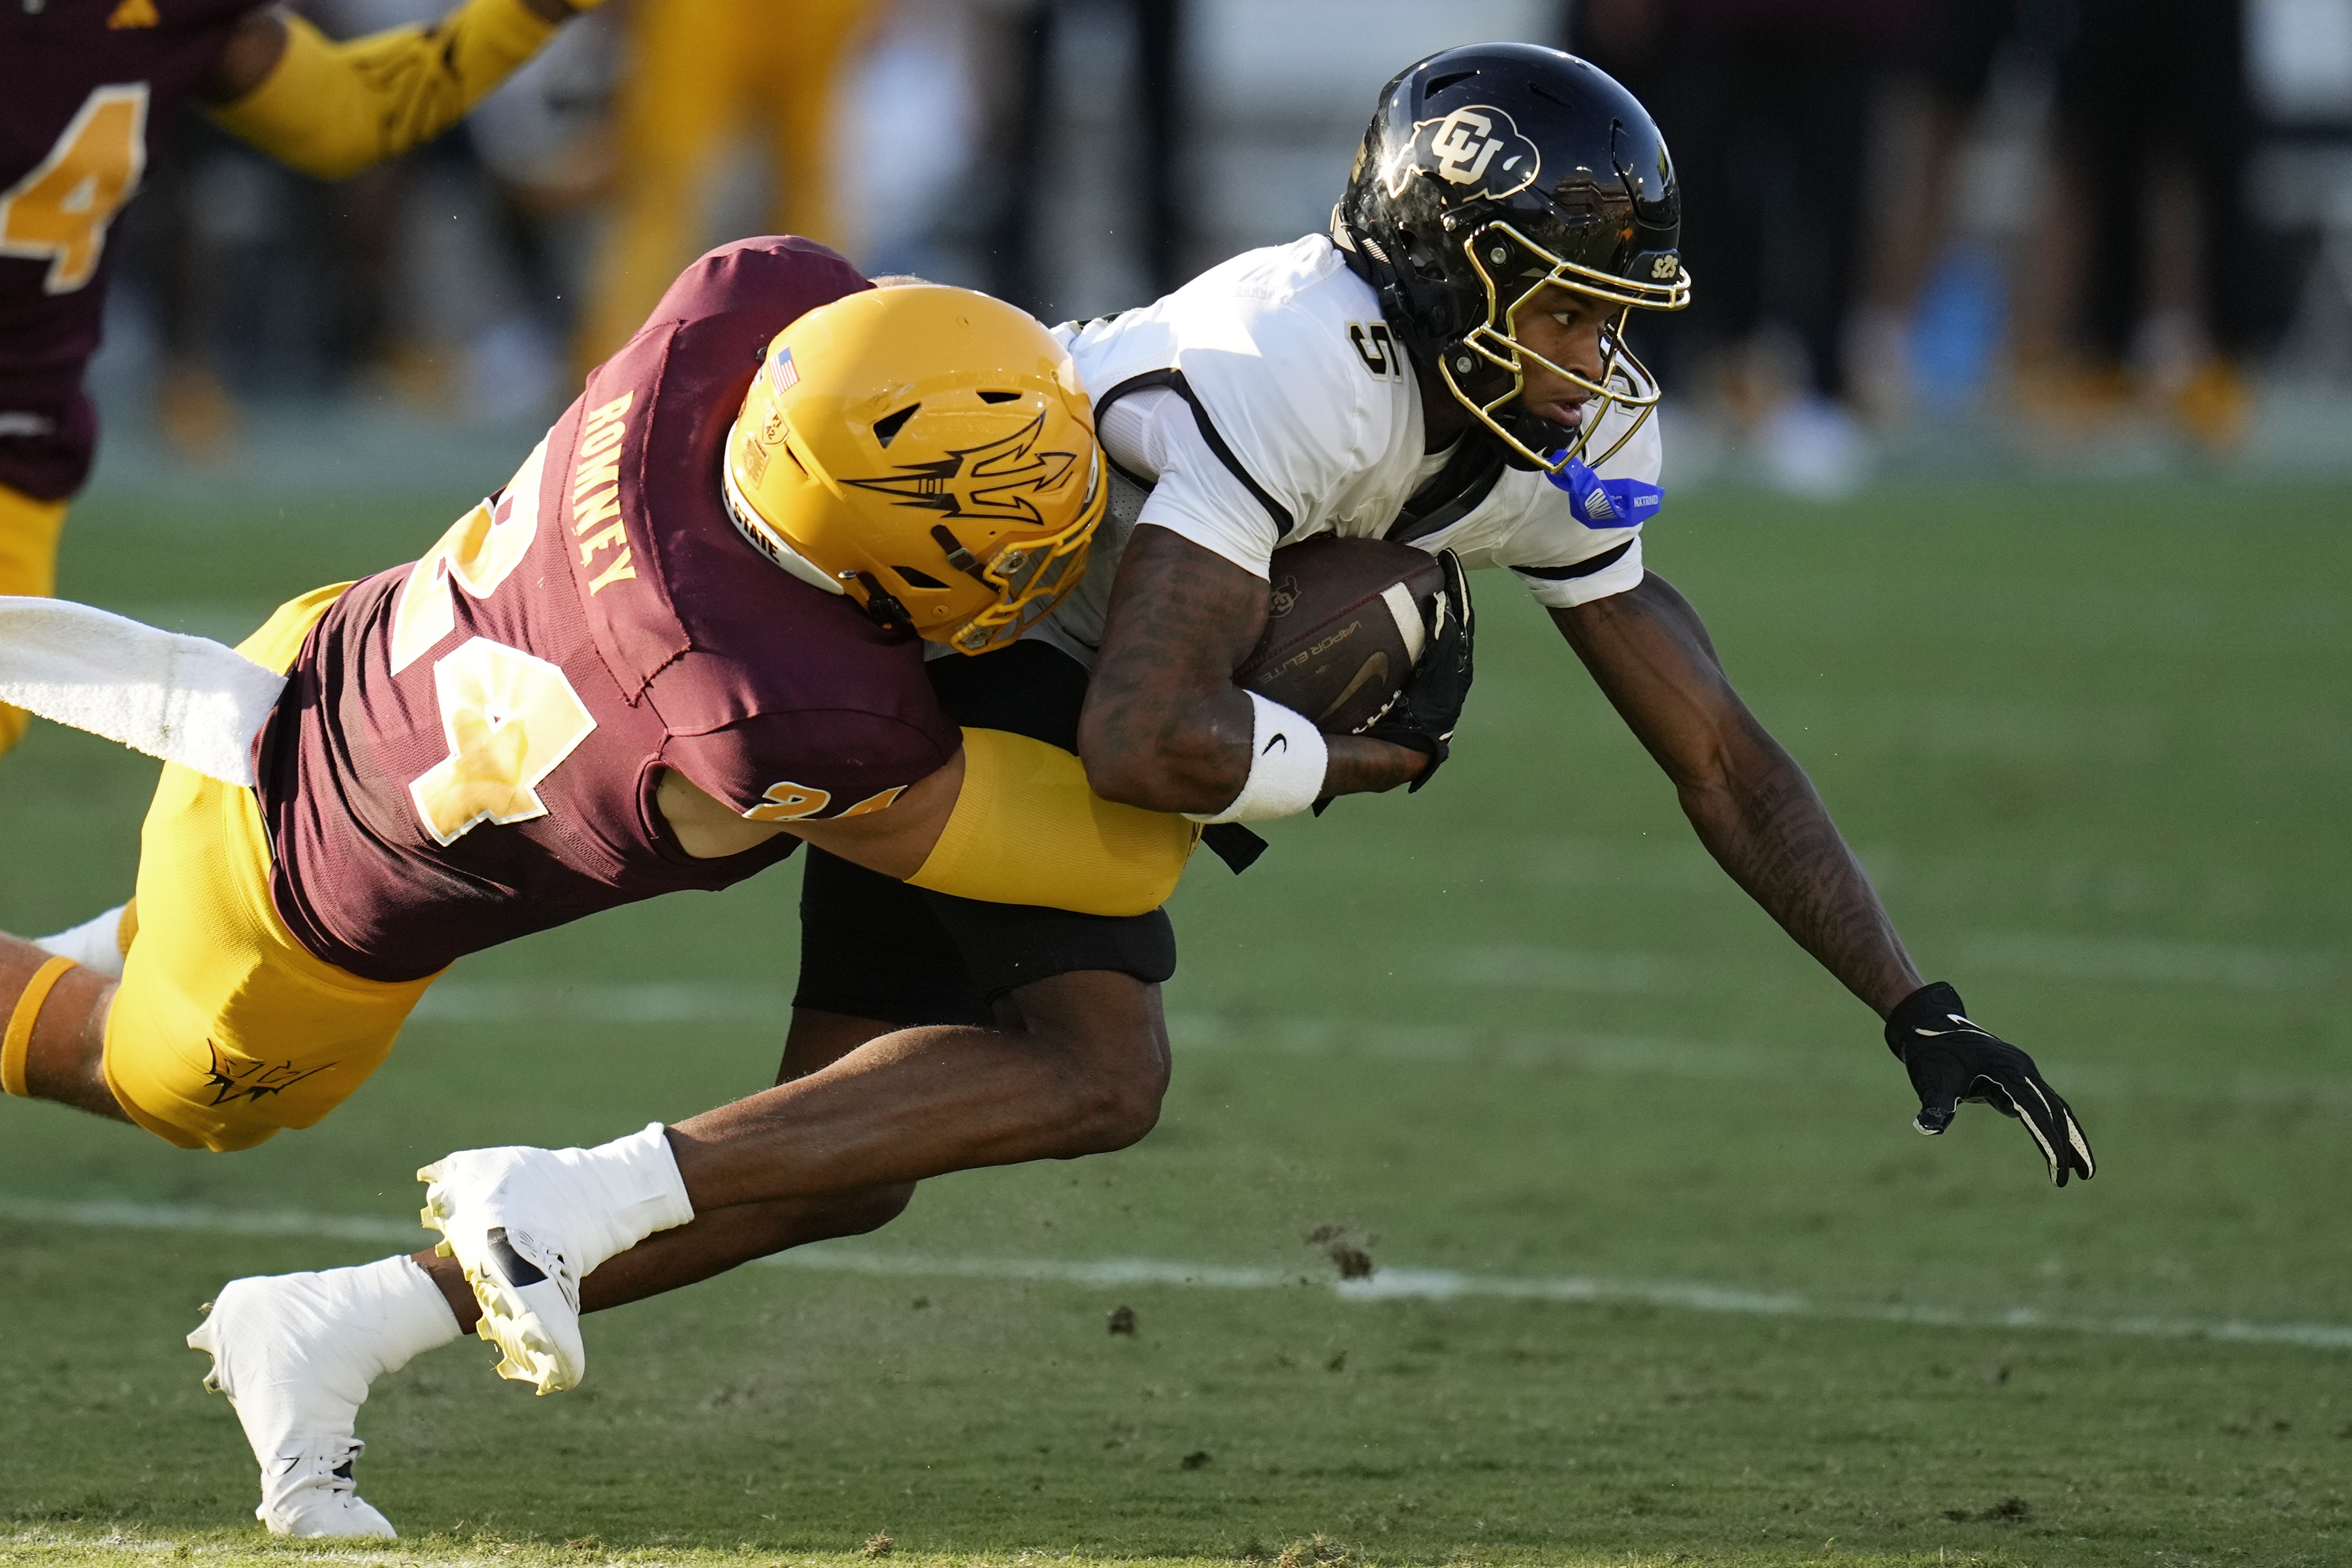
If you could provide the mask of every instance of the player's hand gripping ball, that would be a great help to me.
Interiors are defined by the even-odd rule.
[[[1472,684],[1475,620],[1466,576],[1456,555],[1448,550],[1438,556],[1446,584],[1430,603],[1427,646],[1395,700],[1363,733],[1423,752],[1431,761],[1411,784],[1409,794],[1425,785],[1450,754],[1450,743]]]
[[[1307,716],[1326,733],[1367,733],[1423,752],[1433,761],[1412,787],[1418,788],[1442,761],[1469,686],[1471,634],[1468,593],[1459,562],[1449,551],[1437,556],[1387,541],[1325,535],[1281,548],[1270,558],[1270,615],[1259,644],[1234,671],[1236,684]]]
[[[1269,615],[1260,641],[1234,673],[1236,684],[1303,714],[1328,733],[1358,733],[1391,707],[1427,645],[1430,606],[1446,582],[1438,560],[1424,552],[1381,540],[1323,535],[1274,551],[1269,564]]]
[[[1914,1125],[1922,1134],[1937,1135],[1947,1130],[1963,1101],[1987,1104],[2024,1124],[2043,1154],[2053,1184],[2063,1188],[2071,1174],[2091,1179],[2096,1164],[2084,1133],[2067,1104],[2043,1079],[2030,1056],[1972,1023],[1956,989],[1941,982],[1925,985],[1900,1003],[1885,1023],[1885,1037],[1890,1047],[1905,1064],[1922,1105]]]

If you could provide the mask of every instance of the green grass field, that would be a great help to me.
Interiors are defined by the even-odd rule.
[[[2154,484],[1885,493],[1824,510],[1722,491],[1677,500],[1652,531],[1651,559],[1706,611],[1736,680],[1816,777],[1930,972],[1959,984],[1979,1017],[2032,1049],[2096,1140],[2100,1179],[2054,1193],[2023,1132],[1978,1107],[1930,1143],[1875,1025],[1704,859],[1658,777],[1540,616],[1505,582],[1486,588],[1478,689],[1452,767],[1433,788],[1276,826],[1274,853],[1242,879],[1204,858],[1178,898],[1177,1079],[1160,1131],[1122,1155],[940,1180],[889,1230],[592,1321],[589,1384],[549,1401],[495,1380],[478,1342],[435,1352],[384,1384],[363,1413],[362,1489],[408,1535],[366,1563],[845,1562],[883,1533],[902,1561],[1669,1563],[2352,1563],[2352,495]],[[232,1416],[179,1340],[228,1277],[359,1261],[409,1245],[415,1165],[456,1146],[598,1140],[761,1087],[773,1071],[794,955],[795,870],[724,894],[646,904],[461,964],[375,1081],[322,1127],[229,1159],[189,1154],[46,1107],[0,1104],[0,1562],[282,1554],[250,1522],[255,1478]],[[456,499],[284,517],[89,504],[74,521],[66,591],[169,625],[235,636],[293,592],[411,555],[455,513]],[[0,928],[52,930],[122,896],[152,764],[47,727],[0,767]],[[1311,1230],[1339,1225],[1381,1270],[1346,1294]]]

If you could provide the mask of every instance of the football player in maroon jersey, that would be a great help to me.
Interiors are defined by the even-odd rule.
[[[923,654],[984,654],[1011,643],[1078,582],[1109,492],[1086,398],[1066,352],[1038,322],[982,295],[925,285],[878,289],[812,242],[772,238],[722,247],[681,278],[640,334],[602,367],[502,492],[458,521],[421,560],[288,604],[240,651],[287,679],[249,739],[250,788],[168,763],[144,827],[136,900],[80,931],[86,963],[0,937],[0,1088],[133,1123],[182,1147],[236,1150],[322,1118],[383,1059],[407,1011],[456,957],[666,890],[725,888],[810,845],[925,890],[997,1007],[982,1025],[795,1036],[794,1082],[687,1125],[550,1159],[588,1184],[593,1215],[561,1231],[518,1218],[498,1163],[453,1161],[434,1198],[467,1275],[446,1282],[460,1304],[487,1303],[512,1373],[554,1390],[579,1377],[578,1281],[605,1256],[706,1209],[729,1260],[778,1245],[871,1228],[903,1206],[907,1183],[954,1169],[1118,1148],[1150,1128],[1167,1070],[1158,993],[1175,955],[1161,903],[1195,841],[1191,822],[1097,800],[1069,751],[949,713]],[[265,1465],[264,1521],[300,1535],[389,1532],[351,1488],[354,1399],[321,1413],[291,1398],[282,1314],[309,1310],[287,1286],[227,1293],[200,1336]],[[393,1317],[424,1303],[436,1330],[457,1331],[436,1284],[399,1258],[336,1298],[394,1281]]]
[[[339,44],[267,0],[30,0],[0,6],[0,595],[52,594],[58,543],[68,507],[91,467],[97,421],[81,380],[100,340],[110,225],[136,191],[156,140],[178,105],[193,96],[221,126],[294,168],[327,179],[343,178],[438,135],[535,53],[566,19],[602,0],[468,0],[431,28],[402,27]],[[22,710],[0,706],[0,754],[12,747],[26,727]]]

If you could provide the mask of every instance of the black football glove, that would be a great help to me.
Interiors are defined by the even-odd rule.
[[[1362,733],[1423,752],[1432,760],[1408,788],[1414,793],[1427,784],[1449,756],[1449,743],[1465,702],[1473,678],[1474,615],[1466,578],[1456,553],[1444,550],[1436,556],[1446,581],[1431,603],[1423,651],[1396,699]]]
[[[2042,1152],[2054,1184],[2063,1188],[2072,1173],[2089,1180],[2095,1173],[2095,1161],[2084,1131],[2065,1101],[2048,1085],[2028,1054],[1982,1029],[1968,1017],[1961,998],[1950,984],[1938,982],[1925,985],[1901,1002],[1885,1022],[1885,1041],[1906,1068],[1922,1106],[1914,1124],[1918,1131],[1933,1136],[1947,1131],[1963,1100],[1984,1103],[2024,1124]]]

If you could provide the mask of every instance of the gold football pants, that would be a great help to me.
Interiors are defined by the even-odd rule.
[[[284,1129],[311,1126],[349,1096],[387,1056],[405,1018],[436,977],[395,984],[367,980],[319,959],[299,945],[278,916],[270,897],[271,854],[254,793],[167,763],[142,830],[136,901],[138,922],[106,1027],[103,1069],[115,1098],[138,1124],[176,1146],[226,1152],[252,1147]],[[348,584],[314,592],[283,606],[238,650],[276,670],[289,668],[306,633]]]
[[[840,68],[867,6],[852,0],[798,0],[791,5],[726,0],[643,0],[630,14],[632,61],[619,111],[620,175],[614,223],[583,320],[579,350],[583,366],[600,363],[635,334],[667,287],[704,247],[703,207],[710,174],[739,132],[754,122],[762,133],[777,195],[769,220],[772,230],[840,245],[834,206],[830,146]]]
[[[53,596],[59,539],[69,502],[39,500],[0,484],[0,595]],[[0,755],[5,755],[23,736],[29,716],[22,710],[0,703]]]

